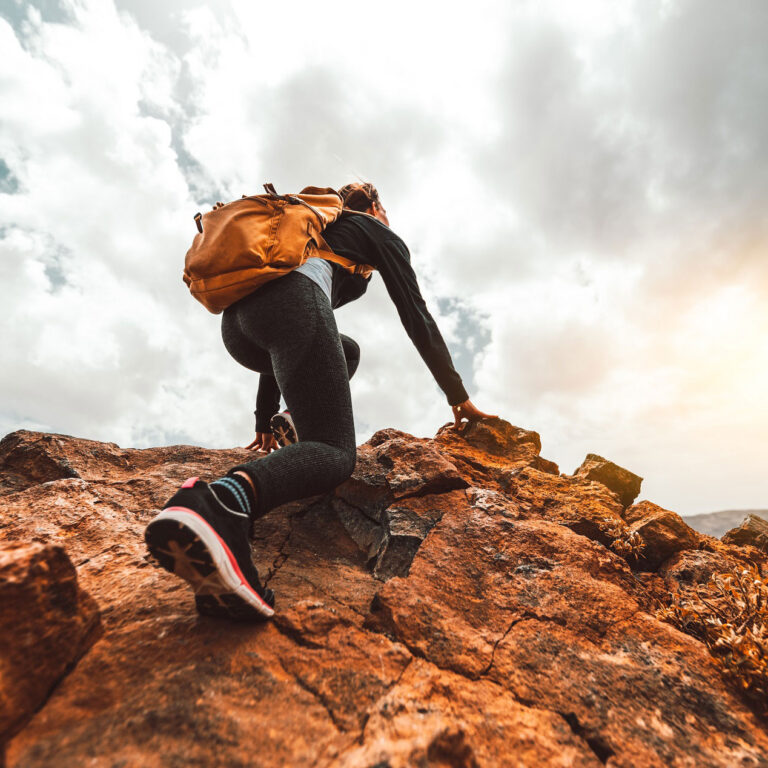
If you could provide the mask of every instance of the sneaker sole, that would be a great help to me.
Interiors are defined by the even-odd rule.
[[[246,581],[231,551],[210,525],[194,511],[183,507],[169,507],[163,511],[148,524],[145,533],[145,539],[149,552],[163,568],[188,582],[194,591],[198,609],[202,614],[239,619],[268,618],[274,614],[274,610]]]
[[[295,443],[299,441],[297,433],[291,422],[279,412],[271,418],[269,426],[271,431],[277,442],[281,447]]]

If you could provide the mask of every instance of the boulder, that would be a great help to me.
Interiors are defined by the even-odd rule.
[[[335,496],[347,506],[358,511],[375,522],[382,523],[384,509],[394,501],[410,496],[447,492],[468,486],[451,460],[427,440],[397,430],[389,429],[377,432],[365,443],[358,447],[356,466],[351,477],[336,489]]]
[[[679,551],[697,549],[703,541],[702,535],[690,528],[680,515],[647,501],[643,501],[629,508],[625,514],[630,533],[635,532],[640,536],[644,544],[641,555],[638,559],[638,568],[648,571],[655,571],[666,560]]]
[[[555,463],[540,456],[541,440],[537,432],[518,428],[500,417],[465,423],[460,432],[453,429],[451,423],[444,424],[437,432],[433,441],[435,446],[450,458],[468,484],[493,489],[501,489],[505,473],[529,466],[543,472],[559,475],[559,469]]]
[[[26,546],[0,548],[0,745],[24,725],[35,711],[43,705],[55,686],[74,665],[97,638],[100,625],[98,608],[93,600],[79,587],[75,569],[63,548],[52,544],[33,544]]]
[[[428,441],[397,430],[387,429],[376,433],[358,449],[358,457],[353,475],[336,489],[331,503],[337,516],[349,535],[364,553],[377,578],[386,579],[392,576],[406,574],[411,561],[420,544],[457,492],[468,485],[450,459]]]
[[[626,529],[622,516],[623,508],[616,495],[601,483],[585,483],[567,476],[558,476],[536,469],[532,465],[503,473],[502,487],[506,496],[513,498],[525,516],[540,517],[567,526],[577,533],[609,546],[613,539],[610,529]]]
[[[706,584],[714,574],[737,570],[744,563],[731,556],[699,549],[679,551],[667,559],[658,570],[659,576],[663,578],[670,590]]]
[[[589,453],[572,477],[589,482],[599,482],[617,495],[623,507],[631,505],[639,494],[643,478],[620,466],[596,454]]]
[[[726,532],[722,537],[723,542],[740,546],[753,546],[765,552],[768,552],[768,521],[754,514],[749,514],[741,523],[740,525]]]

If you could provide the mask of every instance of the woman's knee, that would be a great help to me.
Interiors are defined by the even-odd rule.
[[[346,467],[347,473],[347,477],[350,477],[353,473],[356,466],[357,453],[356,446],[355,448],[346,452],[348,460],[348,466]]]
[[[346,354],[350,357],[359,358],[360,354],[360,347],[354,339],[344,334],[340,334],[341,341]]]
[[[338,468],[337,481],[336,485],[340,484],[346,480],[352,475],[356,465],[357,453],[356,448],[338,448],[338,459],[337,464]]]
[[[358,367],[360,360],[360,347],[352,338],[342,334],[341,336],[348,373],[348,378],[351,379]]]

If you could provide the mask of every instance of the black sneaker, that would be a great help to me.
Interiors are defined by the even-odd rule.
[[[281,447],[298,442],[299,439],[294,422],[288,410],[274,414],[270,421],[270,430],[278,443]]]
[[[162,567],[189,582],[194,592],[197,609],[201,614],[236,619],[261,619],[274,615],[274,593],[261,585],[256,568],[252,562],[249,538],[250,517],[223,505],[207,484],[195,477],[188,479],[154,519],[148,525],[145,531],[145,540],[150,553]]]

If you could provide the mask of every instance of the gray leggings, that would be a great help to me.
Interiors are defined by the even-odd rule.
[[[352,474],[356,461],[356,446],[349,377],[357,367],[359,348],[348,336],[344,347],[328,298],[314,281],[301,272],[290,272],[265,284],[224,311],[222,322],[222,336],[226,349],[239,363],[252,370],[274,375],[296,426],[299,441],[232,469],[246,472],[254,483],[257,495],[256,517],[260,517],[281,504],[332,490]]]

